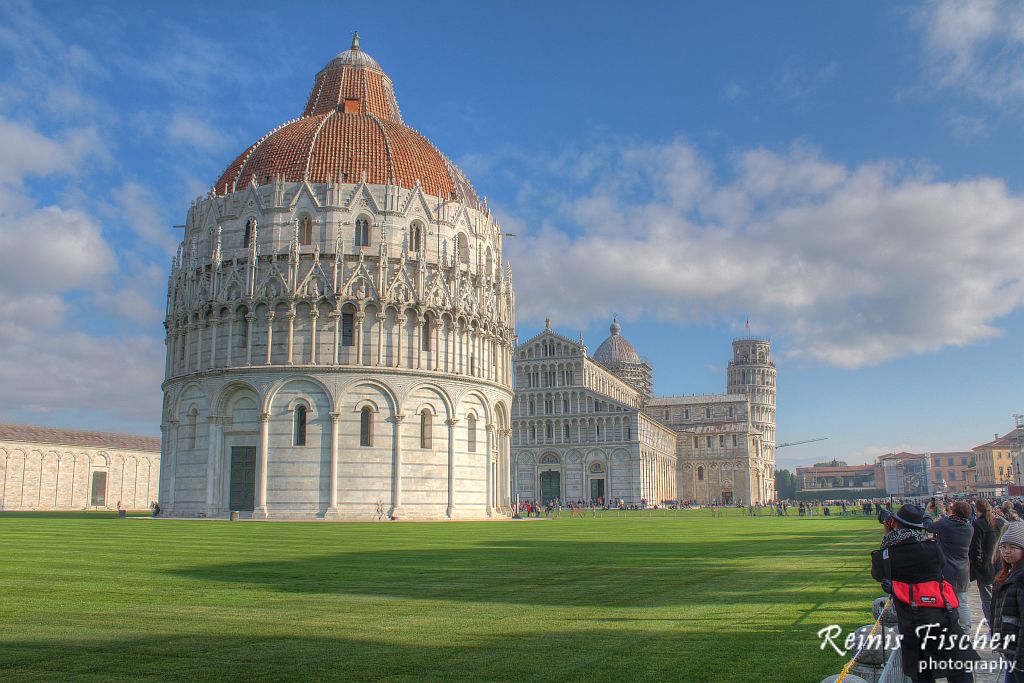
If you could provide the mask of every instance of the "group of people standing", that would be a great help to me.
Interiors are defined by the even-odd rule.
[[[967,602],[970,583],[976,583],[991,645],[1005,658],[1006,682],[1024,681],[1024,522],[1009,502],[996,511],[988,500],[953,502],[948,508],[934,498],[924,510],[913,504],[903,505],[895,515],[885,508],[878,513],[886,531],[880,548],[872,553],[872,575],[891,594],[902,638],[901,649],[905,674],[915,681],[931,681],[945,677],[952,683],[973,681],[973,663],[979,659],[973,647],[971,615]],[[980,624],[976,632],[987,630]]]

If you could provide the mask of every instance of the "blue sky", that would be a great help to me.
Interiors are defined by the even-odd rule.
[[[750,331],[773,339],[779,374],[779,441],[828,436],[828,441],[779,451],[781,466],[835,457],[860,462],[890,450],[965,450],[1009,429],[1024,405],[1019,391],[1024,313],[1024,179],[1019,162],[1024,126],[1024,5],[992,1],[968,3],[637,3],[390,3],[173,3],[5,2],[0,8],[0,340],[0,420],[156,434],[163,364],[162,312],[170,258],[191,198],[204,193],[236,154],[279,123],[299,115],[315,73],[360,30],[363,46],[393,78],[404,117],[464,169],[515,237],[506,244],[518,291],[520,339],[534,335],[549,315],[556,329],[597,348],[616,312],[626,337],[654,364],[658,394],[720,393],[732,337]]]

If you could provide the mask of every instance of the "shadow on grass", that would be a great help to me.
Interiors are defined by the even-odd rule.
[[[558,606],[594,606],[624,608],[679,605],[784,604],[798,599],[802,604],[823,604],[833,599],[849,580],[860,586],[859,578],[868,576],[869,557],[863,553],[863,566],[837,572],[835,557],[836,535],[821,533],[749,544],[749,540],[721,542],[710,540],[659,543],[517,540],[488,545],[344,552],[284,559],[197,565],[171,570],[170,574],[191,579],[263,587],[287,593],[364,595],[411,599]]]
[[[163,634],[99,641],[64,640],[0,641],[0,671],[6,680],[27,681],[153,680],[252,681],[331,680],[439,680],[620,681],[652,680],[713,681],[816,680],[838,665],[819,652],[813,640],[795,639],[780,649],[777,633],[756,632],[728,633],[694,631],[654,632],[616,628],[510,634],[475,638],[470,642],[452,642],[441,633],[429,643],[404,643],[400,624],[396,625],[394,640],[361,639],[345,632],[340,618],[338,635],[266,636],[259,634]],[[742,652],[742,661],[757,665],[737,666],[737,655]]]

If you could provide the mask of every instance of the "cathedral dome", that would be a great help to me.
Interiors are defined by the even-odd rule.
[[[601,344],[593,355],[593,359],[605,365],[620,363],[634,363],[638,364],[642,362],[634,347],[620,335],[621,327],[615,318],[610,327],[611,335]]]
[[[392,82],[375,59],[362,51],[356,33],[351,48],[335,56],[317,75],[301,117],[277,127],[245,150],[228,166],[213,188],[216,194],[224,196],[254,179],[260,186],[279,176],[287,182],[333,183],[357,183],[364,180],[369,184],[398,186],[412,190],[418,183],[427,194],[449,200],[457,200],[479,210],[480,204],[476,193],[461,171],[426,138],[404,124],[396,101]]]

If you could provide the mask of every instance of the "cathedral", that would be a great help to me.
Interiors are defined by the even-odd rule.
[[[354,36],[351,48],[334,57],[315,75],[307,101],[297,117],[273,128],[234,159],[207,195],[192,202],[168,282],[159,500],[164,515],[265,518],[382,518],[401,519],[488,518],[511,514],[510,449],[515,302],[510,268],[502,265],[502,232],[492,213],[460,170],[425,137],[404,123],[390,78]]]
[[[513,363],[516,392],[512,412],[512,479],[515,496],[521,501],[620,501],[627,505],[657,505],[677,500],[708,504],[762,503],[774,500],[775,390],[776,373],[769,340],[749,337],[734,339],[725,394],[653,397],[653,369],[623,336],[617,319],[610,327],[610,335],[590,357],[584,342],[560,335],[547,323],[545,330],[516,348]]]

